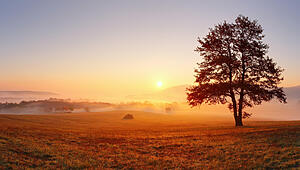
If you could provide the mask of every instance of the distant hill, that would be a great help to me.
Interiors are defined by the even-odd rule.
[[[53,96],[55,95],[59,95],[56,93],[51,92],[39,91],[0,91],[0,96],[29,96],[27,95],[36,96],[49,95]]]
[[[288,99],[296,99],[300,101],[300,86],[294,86],[292,87],[288,87],[284,88],[284,92],[285,90],[287,97],[288,95]]]
[[[0,102],[20,102],[24,100],[26,101],[31,100],[36,100],[47,99],[52,97],[56,97],[60,95],[59,94],[51,92],[41,91],[0,91]]]

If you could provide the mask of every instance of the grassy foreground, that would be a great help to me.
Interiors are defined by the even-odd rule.
[[[22,169],[27,168],[50,169],[80,169],[85,168],[112,169],[139,169],[143,168],[150,169],[180,168],[199,169],[254,169],[268,168],[295,169],[300,166],[300,121],[280,122],[245,122],[246,127],[238,128],[233,127],[231,122],[217,122],[192,119],[188,120],[181,117],[145,113],[141,112],[130,112],[135,116],[135,120],[121,120],[124,113],[116,112],[75,114],[35,115],[0,115],[0,169]]]

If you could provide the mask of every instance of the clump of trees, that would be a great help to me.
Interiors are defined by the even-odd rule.
[[[187,89],[187,99],[190,105],[194,107],[203,103],[214,104],[220,103],[223,104],[228,104],[228,108],[233,112],[236,126],[243,126],[243,118],[251,117],[251,113],[246,112],[245,108],[260,104],[264,101],[269,101],[275,97],[281,102],[286,103],[286,97],[282,88],[278,86],[283,79],[282,73],[283,69],[276,64],[272,58],[267,55],[269,46],[263,42],[264,36],[262,26],[258,24],[257,20],[251,20],[247,17],[241,15],[236,18],[234,23],[223,22],[210,29],[210,32],[203,38],[198,38],[199,45],[195,51],[199,53],[203,58],[202,63],[197,63],[198,67],[195,71],[195,84]]]

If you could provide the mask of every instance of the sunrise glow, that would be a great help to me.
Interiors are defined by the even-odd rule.
[[[158,81],[156,85],[158,86],[156,87],[162,87],[163,85],[164,84],[160,81]]]

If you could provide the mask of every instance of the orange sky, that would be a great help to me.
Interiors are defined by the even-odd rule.
[[[55,92],[68,97],[101,99],[105,100],[118,99],[128,95],[151,93],[166,88],[174,86],[194,83],[193,70],[201,59],[194,50],[197,45],[197,36],[203,37],[209,32],[208,28],[224,20],[232,21],[237,15],[242,14],[258,20],[265,30],[266,37],[265,41],[270,45],[270,55],[286,70],[284,73],[285,79],[281,86],[291,86],[300,85],[298,48],[300,44],[299,35],[300,26],[299,22],[293,22],[299,19],[298,2],[294,1],[288,4],[284,4],[279,1],[266,2],[254,1],[243,2],[237,1],[230,1],[225,3],[192,1],[188,3],[181,1],[172,1],[130,2],[98,2],[84,3],[80,1],[75,1],[71,4],[66,1],[58,5],[51,1],[36,2],[32,1],[24,2],[1,2],[0,7],[0,55],[1,59],[0,68],[0,75],[1,79],[0,90],[34,90]],[[158,89],[156,85],[157,81],[163,81],[163,86]],[[259,2],[260,6],[255,5]]]

